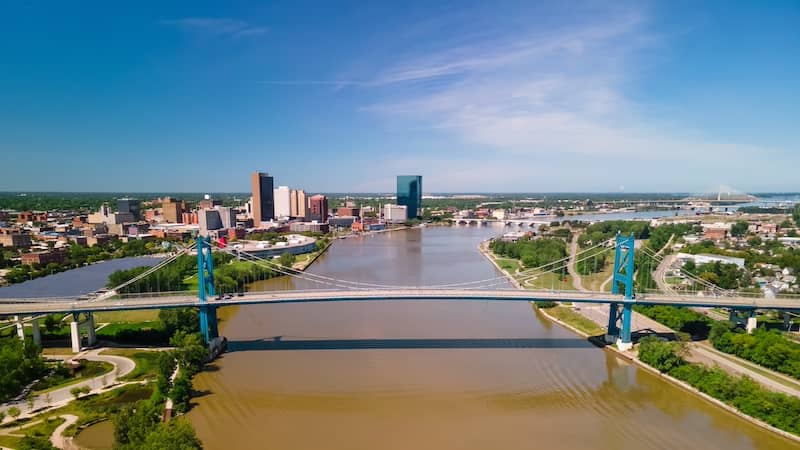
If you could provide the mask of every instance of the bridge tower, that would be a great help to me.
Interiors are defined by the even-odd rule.
[[[609,318],[606,336],[606,343],[616,343],[619,349],[624,351],[632,348],[631,335],[631,326],[632,308],[634,301],[634,286],[635,240],[633,235],[625,236],[618,232],[616,237],[614,267],[612,285],[612,294],[623,294],[624,298],[621,309],[619,303],[610,303]]]
[[[210,345],[212,341],[219,336],[217,320],[216,306],[207,304],[207,296],[215,296],[212,253],[210,239],[207,237],[197,237],[198,279],[198,294],[200,305],[199,310],[200,330],[206,343]]]

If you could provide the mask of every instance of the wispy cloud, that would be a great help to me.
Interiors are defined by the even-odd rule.
[[[400,58],[400,62],[377,72],[372,81],[374,102],[363,107],[362,111],[378,114],[396,124],[401,121],[412,127],[429,126],[457,139],[461,144],[491,152],[494,163],[481,164],[481,169],[503,181],[514,175],[525,176],[514,165],[514,161],[548,161],[548,167],[556,159],[562,160],[562,172],[574,174],[579,171],[569,171],[576,158],[591,158],[596,161],[587,174],[596,178],[621,170],[633,171],[653,163],[668,167],[689,161],[712,164],[719,169],[730,169],[736,175],[746,168],[737,166],[736,157],[772,152],[755,146],[718,141],[705,136],[689,124],[663,123],[648,117],[647,106],[632,100],[626,91],[641,73],[640,57],[643,51],[657,49],[663,44],[660,37],[646,31],[646,14],[640,10],[612,17],[599,17],[591,23],[544,30],[534,34],[507,34],[492,40],[481,40],[458,47]],[[475,167],[476,159],[463,157],[459,151],[452,151],[441,165],[442,155],[420,156],[455,177],[459,167]],[[703,172],[684,167],[680,176],[703,176]]]
[[[254,25],[242,20],[227,18],[191,17],[187,18],[164,20],[160,21],[161,24],[176,27],[184,30],[210,34],[221,36],[227,36],[235,38],[246,37],[261,35],[267,32],[267,28]]]

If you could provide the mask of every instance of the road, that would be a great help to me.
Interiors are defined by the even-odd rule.
[[[602,292],[587,292],[540,290],[453,288],[371,288],[366,284],[357,288],[322,290],[251,292],[225,300],[210,300],[208,304],[225,305],[267,304],[315,302],[354,301],[438,300],[521,301],[556,301],[582,303],[607,303],[624,301],[623,296]],[[203,305],[194,294],[175,294],[170,296],[128,297],[93,302],[31,301],[11,303],[7,302],[0,303],[0,315],[26,315],[46,313],[75,313],[85,311],[115,311],[188,307],[197,307]],[[648,294],[637,297],[634,303],[648,305],[655,304],[696,307],[728,307],[791,310],[800,309],[800,297],[782,298],[711,296]]]
[[[7,403],[0,406],[4,410],[13,405],[18,407],[22,412],[20,418],[30,417],[32,412],[40,409],[62,407],[74,399],[70,391],[77,387],[88,387],[91,393],[101,392],[105,387],[116,383],[117,379],[130,373],[135,367],[134,361],[125,357],[99,354],[104,348],[91,350],[74,355],[66,356],[50,356],[54,359],[86,359],[92,361],[100,361],[112,364],[114,368],[111,372],[88,380],[76,383],[35,396],[32,409],[27,402]]]
[[[583,287],[581,275],[577,272],[576,265],[576,257],[578,249],[578,244],[579,234],[574,232],[570,247],[570,254],[568,263],[567,267],[569,275],[572,277],[573,283],[573,287],[578,291],[588,291]]]

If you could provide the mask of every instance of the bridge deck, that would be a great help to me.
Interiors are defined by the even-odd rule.
[[[209,304],[222,306],[233,305],[351,301],[420,300],[476,301],[553,301],[583,303],[620,303],[625,301],[623,297],[600,292],[543,291],[508,289],[499,290],[457,289],[372,289],[368,290],[323,290],[299,291],[256,292],[234,297],[228,300],[209,300]],[[170,295],[166,296],[123,296],[101,300],[47,299],[40,301],[29,299],[4,299],[0,305],[0,315],[21,315],[55,313],[174,308],[201,305],[196,295]],[[646,305],[664,305],[702,307],[723,307],[792,310],[800,309],[800,299],[772,299],[748,297],[707,297],[652,294],[637,297],[632,303]]]

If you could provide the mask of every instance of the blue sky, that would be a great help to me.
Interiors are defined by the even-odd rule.
[[[395,174],[423,174],[425,192],[530,191],[711,191],[722,185],[741,191],[800,191],[800,2],[775,0],[770,2],[698,1],[632,2],[387,2],[6,2],[0,5],[0,190],[79,191],[247,191],[250,171],[269,171],[279,184],[325,192],[393,191]]]

